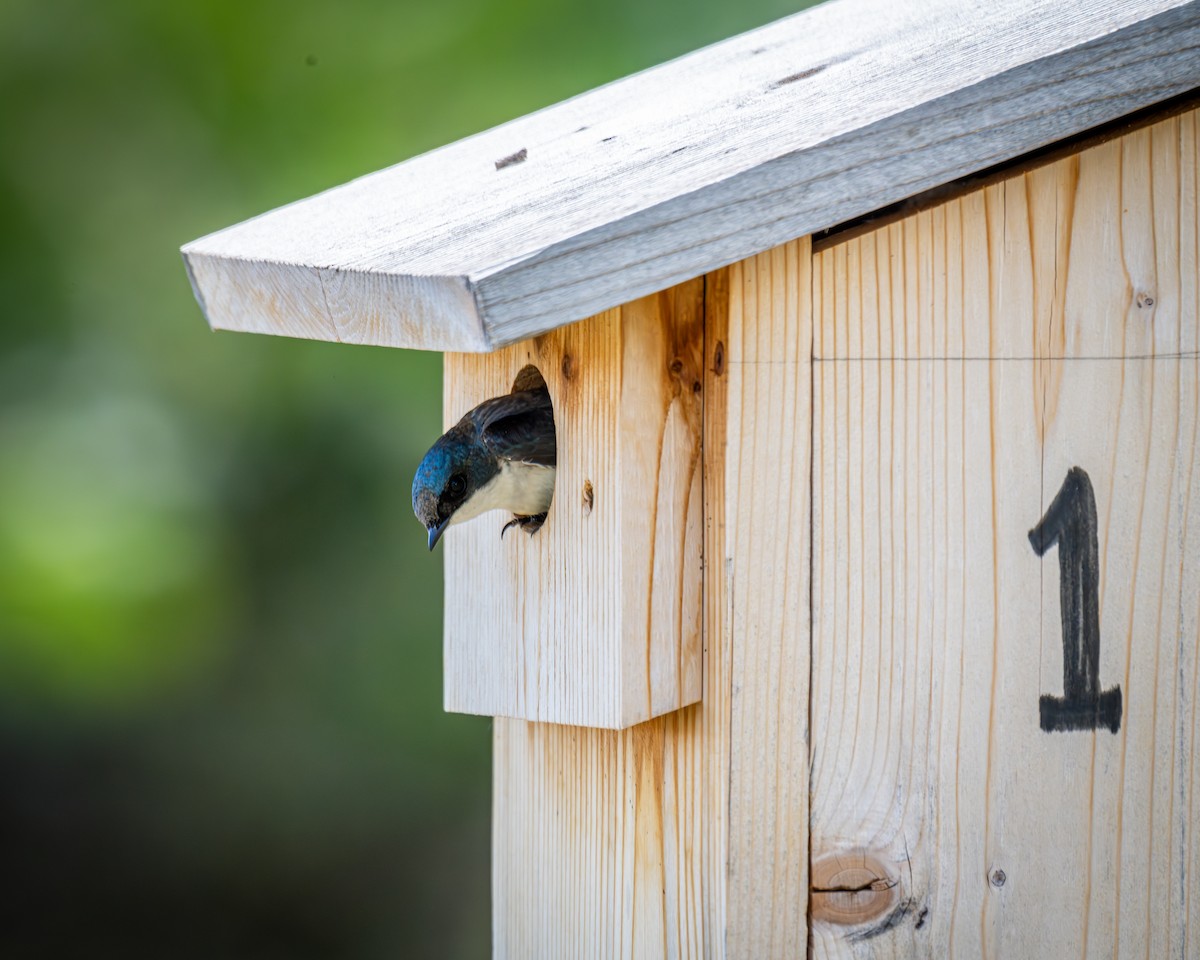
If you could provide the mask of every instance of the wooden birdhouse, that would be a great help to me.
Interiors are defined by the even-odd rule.
[[[445,707],[494,717],[493,924],[496,956],[527,957],[1200,957],[1200,2],[1196,0],[837,0],[189,244],[184,257],[207,320],[217,328],[444,351],[446,425],[480,401],[541,378],[555,404],[557,487],[545,527],[534,536],[496,536],[502,518],[456,526],[446,535]]]

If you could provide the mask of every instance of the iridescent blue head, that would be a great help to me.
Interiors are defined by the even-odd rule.
[[[489,483],[499,471],[497,459],[479,440],[474,429],[464,430],[460,424],[438,440],[423,458],[415,474],[412,490],[412,502],[414,513],[427,530],[429,550],[433,549],[449,524],[456,519],[465,519],[479,512],[469,509],[459,512],[471,499],[473,494]]]
[[[481,402],[435,443],[420,463],[413,481],[412,500],[414,513],[427,530],[429,547],[432,551],[447,526],[498,508],[509,511],[515,516],[503,529],[516,525],[533,534],[545,520],[553,495],[556,458],[556,446],[552,404],[547,390],[544,386],[516,391]]]

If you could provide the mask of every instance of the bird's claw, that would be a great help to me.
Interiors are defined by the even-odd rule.
[[[520,515],[514,515],[513,519],[507,522],[503,527],[501,531],[501,537],[502,539],[509,528],[515,526],[531,535],[537,532],[543,525],[547,517],[547,513],[540,513],[540,514],[524,516]]]

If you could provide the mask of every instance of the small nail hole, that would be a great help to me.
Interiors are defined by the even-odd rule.
[[[585,480],[583,487],[582,500],[584,516],[588,516],[592,511],[594,504],[594,491],[590,480]]]
[[[506,167],[524,162],[527,158],[527,148],[522,148],[513,153],[494,161],[495,169],[498,171]]]

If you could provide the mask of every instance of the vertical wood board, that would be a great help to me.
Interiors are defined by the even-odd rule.
[[[879,882],[859,893],[814,891],[813,956],[1195,956],[1200,950],[1200,567],[1198,279],[1197,122],[1192,112],[827,248],[814,261],[815,346],[812,823],[814,878],[824,863],[870,862]],[[1030,534],[1043,518],[1069,518],[1052,538]]]
[[[731,267],[728,372],[726,535],[732,663],[729,836],[728,956],[734,958],[803,956],[807,939],[809,786],[808,775],[811,370],[812,334],[810,290],[811,242],[804,237]]]

